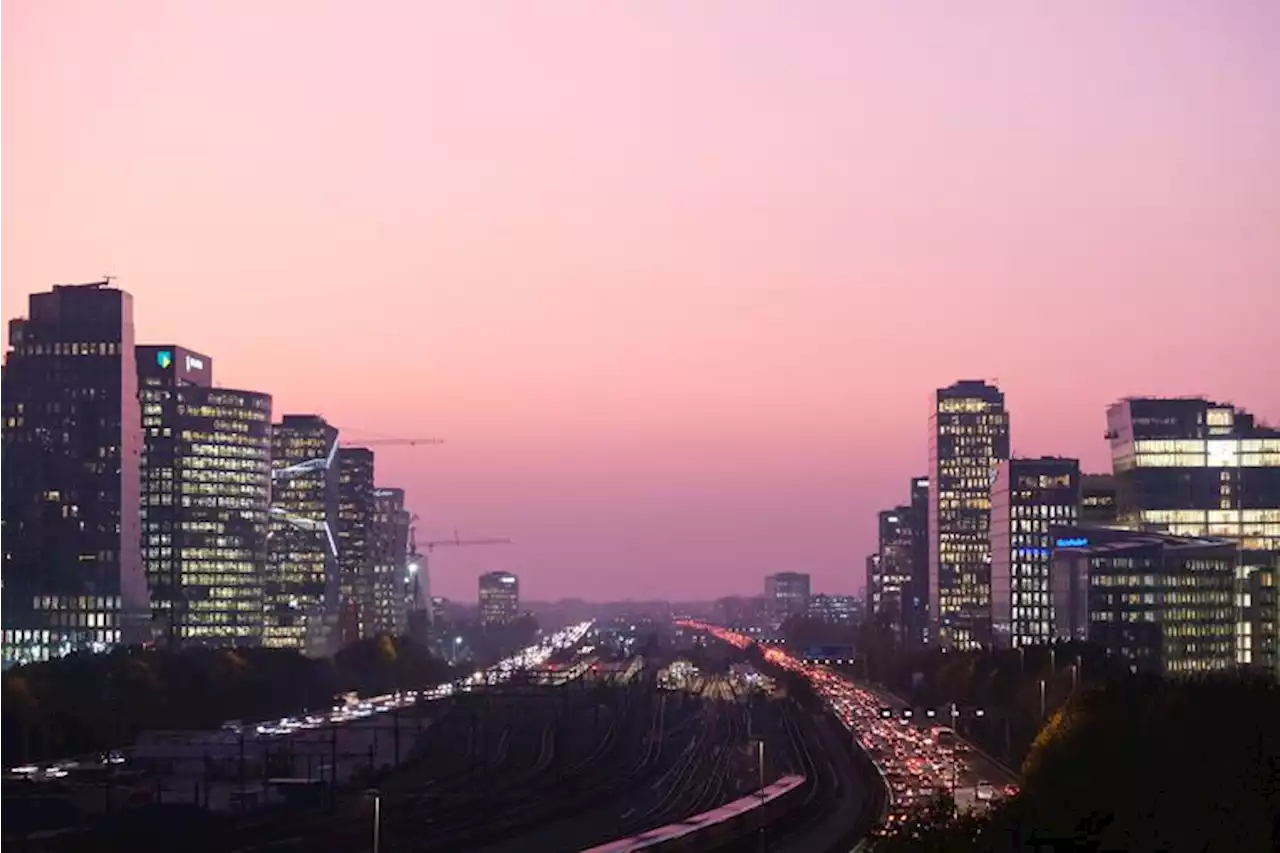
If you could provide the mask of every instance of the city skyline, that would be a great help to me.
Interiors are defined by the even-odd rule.
[[[1280,217],[1280,120],[1271,109],[1280,72],[1261,35],[1278,12],[1255,3],[1212,11],[1172,2],[1158,16],[1076,10],[987,21],[1000,45],[973,68],[979,34],[972,23],[820,7],[775,19],[758,9],[720,18],[713,37],[695,11],[516,16],[508,40],[465,11],[318,12],[277,57],[275,37],[289,24],[288,4],[252,28],[232,9],[197,14],[186,4],[135,4],[120,12],[78,5],[79,27],[62,27],[69,5],[15,6],[4,19],[5,146],[12,167],[3,192],[5,319],[25,314],[26,294],[111,273],[135,299],[138,344],[182,341],[218,360],[219,384],[273,395],[275,415],[316,412],[343,431],[341,438],[443,436],[443,447],[377,448],[378,480],[404,488],[424,539],[451,530],[515,540],[502,554],[462,549],[432,561],[433,590],[469,600],[481,571],[512,570],[526,598],[703,598],[758,591],[765,574],[807,572],[816,592],[856,592],[876,539],[876,511],[906,502],[909,478],[926,471],[929,398],[959,378],[993,380],[1007,396],[1013,455],[1079,457],[1084,473],[1110,471],[1105,409],[1125,395],[1205,395],[1280,421],[1280,390],[1262,365],[1280,360],[1272,324],[1280,312],[1280,255],[1267,237]],[[628,71],[626,56],[663,50],[669,64],[643,78]],[[870,74],[900,81],[893,97],[855,85]],[[956,103],[917,109],[944,84],[957,86]],[[348,46],[346,31],[386,40],[376,51]],[[1075,39],[1090,39],[1093,68],[1080,71]],[[475,84],[460,95],[443,84],[464,71]],[[1017,66],[1038,68],[1024,80],[1001,77]],[[1066,87],[1107,88],[1068,99]],[[128,42],[127,57],[100,48]]]

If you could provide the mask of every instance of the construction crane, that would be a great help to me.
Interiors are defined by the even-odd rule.
[[[392,446],[440,445],[444,443],[444,439],[436,438],[388,438],[382,439],[339,441],[339,446],[344,448],[355,447]]]
[[[438,547],[482,546],[512,544],[511,538],[486,538],[462,539],[455,528],[453,539],[432,540],[422,543],[425,554],[419,551],[416,539],[416,522],[421,520],[416,513],[410,516],[409,543],[409,560],[410,582],[412,586],[412,609],[425,611],[428,625],[433,622],[433,612],[430,589],[429,560],[431,553]]]

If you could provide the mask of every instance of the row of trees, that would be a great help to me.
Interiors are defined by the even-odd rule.
[[[314,660],[288,649],[191,649],[175,653],[156,649],[122,648],[106,654],[74,654],[60,659],[13,668],[4,673],[0,710],[4,766],[105,750],[129,744],[143,731],[154,729],[195,729],[216,727],[228,719],[258,720],[295,714],[304,709],[328,709],[337,693],[354,690],[367,695],[420,687],[449,679],[452,669],[419,646],[398,638],[382,636],[353,643],[331,659]]]
[[[983,816],[956,815],[950,803],[938,802],[876,845],[877,853],[910,853],[1028,850],[1223,851],[1227,853],[1263,853],[1279,849],[1280,818],[1280,688],[1267,678],[1218,677],[1178,681],[1141,677],[1106,679],[1078,688],[1052,716],[1034,740],[1022,765],[1022,793]]]

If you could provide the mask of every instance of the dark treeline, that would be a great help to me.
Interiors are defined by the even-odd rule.
[[[954,816],[950,803],[941,802],[875,846],[878,853],[1050,850],[1061,851],[1222,851],[1226,853],[1266,853],[1280,848],[1280,689],[1267,678],[1218,677],[1176,681],[1137,677],[1111,679],[1075,690],[1038,734],[1022,765],[1022,793],[983,816]]]
[[[153,729],[195,729],[216,727],[230,719],[253,721],[297,714],[306,709],[329,709],[338,693],[354,689],[364,695],[421,687],[449,679],[450,667],[408,641],[384,636],[353,643],[331,659],[314,660],[287,649],[193,649],[175,653],[155,649],[122,648],[106,654],[75,654],[56,660],[12,668],[4,673],[1,705],[4,766],[99,751],[130,744],[141,732]]]

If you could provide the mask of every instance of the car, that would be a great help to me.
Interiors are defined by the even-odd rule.
[[[976,798],[980,801],[992,801],[995,797],[995,788],[988,782],[984,780],[980,780],[976,787]]]

